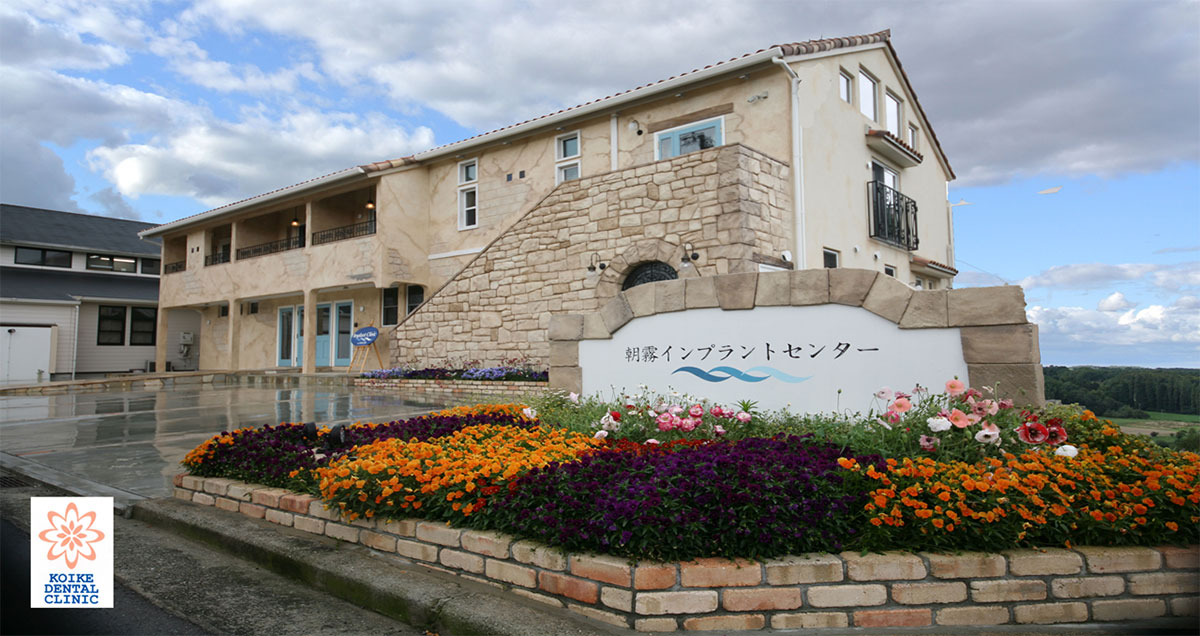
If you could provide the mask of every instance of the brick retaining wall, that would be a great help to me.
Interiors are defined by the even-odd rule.
[[[961,553],[813,554],[757,561],[713,558],[681,563],[631,563],[624,558],[574,554],[494,532],[460,529],[420,519],[345,521],[312,496],[225,479],[176,475],[175,497],[398,555],[420,565],[499,587],[520,595],[608,623],[641,631],[786,629],[832,627],[953,626],[1110,622],[1200,615],[1200,546],[1145,548],[1088,547],[1011,550],[997,554]]]
[[[462,399],[485,399],[494,397],[507,398],[518,398],[534,394],[541,394],[548,390],[548,383],[543,381],[500,381],[405,379],[385,379],[357,378],[353,380],[353,387],[364,389],[397,392],[414,396],[427,396],[446,399],[452,401]]]

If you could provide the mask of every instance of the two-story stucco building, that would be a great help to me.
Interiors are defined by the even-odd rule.
[[[352,354],[349,336],[358,326],[379,326],[390,349],[390,363],[475,360],[490,363],[521,356],[545,365],[548,353],[547,329],[551,313],[593,311],[625,287],[653,280],[780,268],[854,267],[876,270],[923,289],[948,288],[956,271],[947,183],[955,177],[885,31],[875,34],[780,45],[401,159],[358,166],[144,231],[164,242],[160,306],[201,311],[200,369],[303,368],[346,367]],[[160,312],[159,333],[170,329],[166,312]]]

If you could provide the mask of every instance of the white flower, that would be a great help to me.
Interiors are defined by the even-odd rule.
[[[574,392],[570,392],[567,397],[572,403],[579,404],[579,394]]]
[[[601,419],[600,423],[602,428],[606,431],[615,431],[620,429],[620,423],[613,418],[610,414],[605,414]]]
[[[537,418],[537,411],[531,407],[527,407],[522,410],[523,415],[529,420],[533,420]]]
[[[648,439],[645,443],[649,445],[657,445],[661,443],[657,440],[652,438]]]
[[[892,430],[892,428],[890,424],[883,420],[879,418],[876,418],[876,422],[883,426],[884,427],[888,430]]]
[[[983,444],[1000,444],[1000,434],[998,430],[989,430],[985,429],[979,431],[975,436],[976,441]]]
[[[599,439],[606,439],[609,433],[607,430],[601,430],[595,433],[594,438]]]
[[[941,432],[949,430],[953,424],[947,419],[941,416],[937,417],[928,418],[927,422],[930,430],[934,432]]]
[[[1067,457],[1076,457],[1078,453],[1078,449],[1072,445],[1061,445],[1055,450],[1055,455]]]
[[[885,402],[890,402],[895,395],[894,391],[889,387],[886,386],[875,392],[874,396],[878,399]]]

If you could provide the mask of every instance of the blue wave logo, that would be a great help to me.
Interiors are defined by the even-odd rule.
[[[683,372],[688,373],[708,382],[722,382],[731,378],[745,382],[756,383],[772,378],[788,383],[799,383],[809,379],[813,376],[801,377],[792,376],[772,367],[760,366],[754,367],[744,372],[736,368],[727,366],[717,366],[707,372],[697,367],[685,366],[674,370],[672,374]],[[755,372],[762,373],[767,375],[751,375]]]

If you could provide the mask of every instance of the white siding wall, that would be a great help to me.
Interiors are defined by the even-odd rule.
[[[112,372],[127,372],[134,369],[144,369],[147,360],[155,360],[155,346],[129,346],[129,325],[131,317],[131,311],[127,309],[124,342],[122,346],[97,346],[99,304],[87,302],[81,305],[80,313],[78,363],[78,372],[83,373]],[[127,308],[134,305],[125,304]],[[115,305],[119,303],[104,303]],[[155,306],[143,304],[141,306]]]
[[[75,306],[62,304],[5,303],[0,306],[0,320],[6,322],[44,324],[54,324],[58,326],[57,335],[58,340],[54,376],[61,379],[64,374],[69,378],[73,365],[73,343],[75,331]]]

